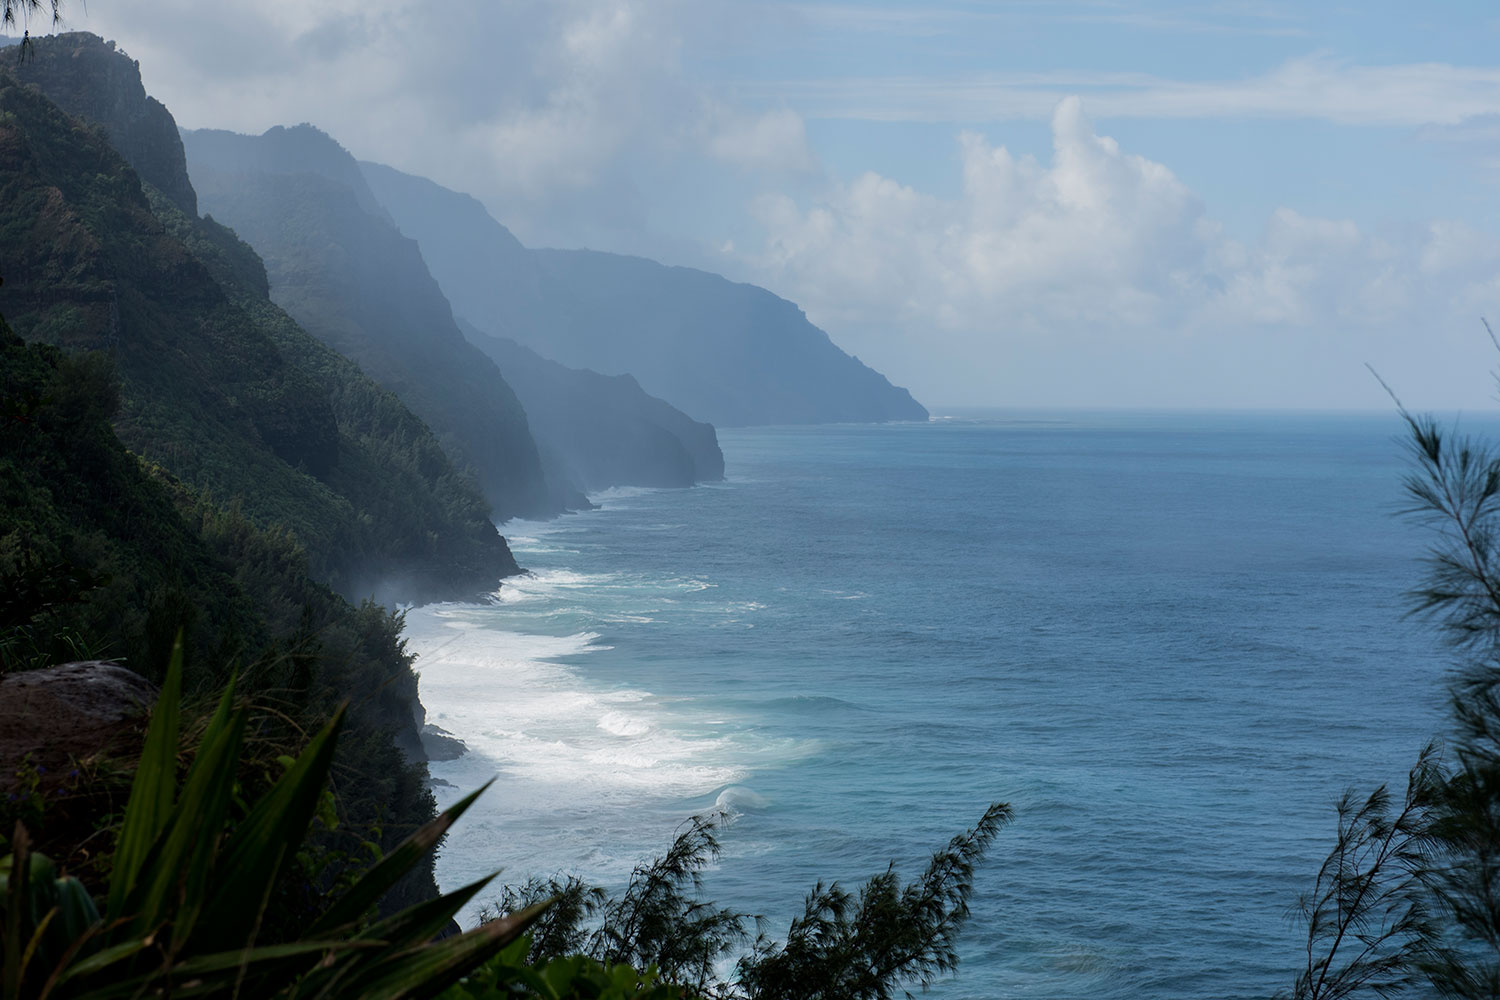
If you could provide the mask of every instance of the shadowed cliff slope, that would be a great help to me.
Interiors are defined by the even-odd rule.
[[[465,596],[492,589],[501,576],[518,571],[474,484],[450,463],[423,424],[351,364],[311,338],[269,301],[263,267],[253,253],[220,225],[188,216],[175,199],[141,179],[112,147],[117,133],[151,165],[167,188],[191,195],[175,127],[160,128],[166,110],[144,98],[134,63],[95,37],[75,34],[39,40],[24,69],[27,80],[77,106],[113,116],[100,130],[82,127],[36,90],[0,81],[0,203],[0,304],[19,334],[77,351],[105,351],[124,380],[116,428],[126,445],[212,497],[238,500],[246,515],[263,525],[282,524],[306,550],[313,575],[352,597],[373,593],[407,600]]]
[[[713,429],[644,391],[630,374],[608,376],[547,361],[542,355],[509,339],[491,336],[475,318],[454,310],[463,334],[497,363],[522,400],[545,458],[565,477],[590,491],[618,485],[679,486],[722,478],[723,461]],[[425,180],[373,164],[360,165],[401,212],[403,232],[420,233],[418,243],[427,259],[444,291],[488,287],[501,278],[499,272],[522,277],[533,271],[528,251],[490,217],[478,201]],[[535,289],[515,293],[534,296]]]
[[[459,327],[501,367],[522,401],[545,457],[570,481],[590,492],[616,486],[680,487],[723,479],[724,461],[713,426],[693,420],[675,408],[645,393],[631,375],[605,376],[591,371],[566,368],[509,339],[489,337],[461,319]]]
[[[793,304],[761,288],[695,269],[667,266],[641,258],[581,250],[527,250],[474,199],[378,164],[361,164],[372,191],[406,234],[415,238],[456,313],[485,333],[514,340],[566,366],[635,377],[643,389],[698,419],[720,426],[927,419],[927,412],[904,390],[842,351]]]
[[[47,344],[25,344],[0,318],[0,675],[91,655],[122,660],[137,672],[159,681],[177,635],[183,635],[188,690],[211,692],[237,671],[242,694],[270,696],[293,731],[276,733],[262,727],[256,738],[297,741],[296,726],[316,725],[340,701],[353,698],[347,733],[339,752],[341,814],[350,822],[342,849],[358,849],[361,836],[373,837],[388,850],[434,811],[423,767],[409,760],[417,745],[416,679],[398,637],[399,622],[373,603],[356,608],[308,577],[305,556],[283,530],[257,528],[236,508],[220,508],[124,448],[110,424],[120,399],[109,357],[100,351],[71,355]],[[393,902],[431,896],[435,891],[430,864],[402,887]]]
[[[357,168],[334,177],[322,172],[342,157],[353,168],[354,160],[331,139],[308,125],[251,137],[219,132],[183,132],[189,167],[203,210],[234,229],[265,261],[271,297],[306,329],[335,350],[357,361],[364,371],[395,394],[433,429],[450,453],[474,472],[498,519],[547,516],[586,502],[581,496],[547,480],[522,406],[492,361],[462,337],[446,299],[429,274],[417,246],[386,220],[368,209],[369,193],[345,182],[359,179]]]

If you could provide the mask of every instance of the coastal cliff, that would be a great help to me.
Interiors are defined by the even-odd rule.
[[[191,194],[176,128],[160,128],[165,109],[145,101],[134,62],[94,36],[71,34],[38,40],[21,72],[34,89],[0,77],[6,120],[0,127],[0,223],[9,235],[0,247],[0,307],[22,338],[108,355],[122,381],[122,405],[113,425],[126,445],[206,495],[234,499],[252,521],[282,526],[305,549],[313,576],[354,600],[369,595],[425,601],[491,591],[501,577],[519,571],[472,478],[452,463],[421,421],[350,362],[311,337],[269,300],[265,267],[252,251],[222,226],[180,210],[197,197],[170,198],[136,172],[112,144],[119,131],[171,189]],[[56,90],[79,109],[104,108],[115,117],[112,130],[81,128],[46,97]],[[146,123],[147,136],[132,136],[131,123]]]
[[[509,338],[562,365],[608,375],[632,375],[644,391],[693,417],[720,427],[770,424],[926,420],[928,412],[905,391],[837,347],[797,306],[764,289],[691,268],[671,267],[643,258],[583,250],[528,250],[474,198],[379,164],[362,163],[364,175],[376,197],[406,234],[416,239],[434,275],[458,315],[487,336]]]
[[[271,297],[303,327],[397,395],[435,432],[451,456],[473,471],[498,520],[547,517],[588,503],[577,491],[547,478],[523,407],[494,362],[469,343],[458,330],[446,299],[429,273],[417,245],[376,212],[352,158],[329,137],[308,125],[249,137],[220,132],[184,132],[189,168],[204,211],[235,230],[265,261]],[[343,159],[349,170],[332,170]]]
[[[724,461],[713,426],[693,419],[665,402],[646,393],[631,375],[607,376],[558,364],[509,339],[488,336],[462,320],[459,327],[511,378],[546,457],[568,480],[591,492],[617,486],[678,487],[723,480]]]

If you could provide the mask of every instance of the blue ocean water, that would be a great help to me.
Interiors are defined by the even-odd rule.
[[[592,512],[504,529],[529,576],[505,583],[495,604],[415,608],[407,620],[429,718],[469,742],[466,758],[433,766],[444,804],[498,773],[498,781],[444,849],[437,874],[446,888],[503,866],[510,881],[566,869],[617,886],[638,861],[664,848],[685,816],[721,805],[735,812],[707,894],[784,926],[818,878],[854,884],[894,863],[908,875],[995,800],[1016,809],[979,874],[958,974],[933,988],[935,998],[1265,997],[1292,983],[1300,934],[1287,915],[1331,842],[1334,798],[1346,787],[1401,781],[1423,742],[1443,730],[1447,653],[1430,625],[1404,617],[1429,536],[1402,518],[1400,423],[1394,416],[965,413],[923,424],[721,431],[728,481],[684,491],[611,491]]]

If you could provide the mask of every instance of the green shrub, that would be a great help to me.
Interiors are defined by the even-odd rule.
[[[545,906],[539,905],[456,936],[435,940],[489,879],[372,922],[369,915],[382,896],[430,849],[479,793],[468,796],[380,860],[287,940],[267,944],[261,938],[274,888],[292,867],[323,798],[344,713],[340,710],[261,798],[237,812],[236,762],[245,736],[247,709],[235,703],[233,682],[227,685],[182,784],[176,778],[180,719],[181,651],[178,646],[152,718],[126,809],[101,912],[75,879],[57,877],[50,860],[31,851],[25,827],[18,824],[9,855],[0,860],[0,1000],[53,997],[63,1000],[107,1000],[144,995],[385,998],[434,996],[518,937]]]

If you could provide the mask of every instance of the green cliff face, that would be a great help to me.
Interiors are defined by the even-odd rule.
[[[120,404],[118,385],[107,357],[100,352],[71,356],[49,345],[23,343],[0,318],[0,525],[0,670],[37,666],[90,656],[119,657],[149,675],[153,664],[166,665],[177,630],[183,628],[195,662],[213,670],[269,640],[269,627],[203,537],[186,520],[175,501],[186,499],[179,486],[159,467],[143,463],[120,444],[110,424]]]
[[[398,622],[373,603],[356,608],[308,577],[305,555],[285,531],[258,527],[236,506],[218,508],[165,471],[127,451],[110,424],[121,401],[114,372],[104,352],[68,353],[50,345],[25,343],[0,322],[0,673],[89,657],[113,658],[158,682],[180,629],[185,640],[188,689],[210,692],[237,669],[246,695],[274,697],[279,718],[294,723],[290,731],[262,728],[261,739],[296,746],[296,725],[315,725],[344,699],[357,694],[340,763],[349,780],[341,805],[356,841],[378,826],[377,838],[389,848],[433,814],[422,765],[409,762],[417,741],[416,679],[398,639]],[[406,899],[434,892],[429,868],[402,889]]]
[[[473,472],[498,519],[547,516],[584,502],[580,496],[547,483],[525,411],[495,364],[460,334],[446,299],[429,273],[415,242],[404,237],[374,205],[351,157],[329,137],[307,125],[254,137],[220,132],[184,133],[189,166],[203,209],[232,228],[265,259],[271,295],[298,323],[329,346],[358,362],[365,372],[396,395],[432,428],[449,452]]]
[[[72,350],[108,352],[124,384],[115,429],[128,447],[212,498],[237,501],[256,524],[283,526],[305,548],[311,573],[350,598],[435,599],[485,592],[517,568],[471,476],[456,468],[420,419],[348,361],[312,337],[269,300],[265,268],[252,251],[222,226],[183,211],[197,200],[185,174],[176,130],[166,110],[143,96],[133,62],[94,37],[70,35],[38,41],[24,75],[43,92],[59,94],[78,110],[111,115],[106,126],[91,128],[65,115],[37,90],[0,77],[0,307],[20,335]],[[144,182],[112,145],[118,135],[125,149],[137,150],[166,189]]]
[[[356,597],[378,588],[403,598],[463,596],[490,589],[516,567],[472,478],[455,468],[431,433],[397,398],[301,329],[268,299],[265,266],[231,231],[183,211],[183,200],[145,182],[112,145],[113,130],[65,114],[38,89],[0,75],[0,310],[12,324],[0,321],[0,672],[92,656],[116,658],[149,677],[159,676],[179,628],[185,635],[191,688],[208,690],[237,668],[245,694],[273,696],[286,730],[264,736],[295,746],[301,732],[352,697],[350,727],[340,749],[341,849],[357,853],[362,836],[392,846],[433,812],[419,752],[416,678],[400,641],[400,620],[373,602],[354,607],[330,587]],[[74,66],[114,68],[91,77],[99,87],[115,87],[129,61],[94,39]],[[402,886],[402,900],[433,892],[430,869]],[[54,40],[43,39],[30,69],[40,85]],[[92,94],[86,79],[69,77],[66,92],[78,98]],[[95,93],[93,106],[118,109],[120,103]]]
[[[102,125],[111,144],[145,182],[161,191],[173,204],[190,216],[197,216],[196,195],[188,181],[182,145],[173,117],[161,103],[146,95],[136,63],[93,34],[72,31],[30,43],[24,60],[17,59],[9,71],[23,82],[37,83],[64,112]]]

